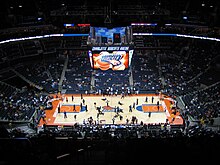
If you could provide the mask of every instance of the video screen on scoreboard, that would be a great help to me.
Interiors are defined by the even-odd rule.
[[[99,53],[94,53],[93,56],[93,68],[96,69],[106,70],[110,69],[115,70],[126,70],[124,69],[128,68],[128,62],[129,58],[128,56],[128,52],[124,51],[117,51],[109,52],[107,51],[103,51]]]
[[[112,46],[110,47],[94,47],[88,52],[89,54],[90,63],[92,68],[94,69],[109,70],[109,69],[116,70],[123,70],[127,69],[130,65],[130,62],[132,58],[133,52],[133,50],[129,50],[129,47]]]

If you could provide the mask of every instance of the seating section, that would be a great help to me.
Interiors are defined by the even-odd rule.
[[[220,116],[219,105],[220,107],[219,97],[219,93],[220,85],[219,83],[206,89],[195,92],[194,93],[183,96],[182,98],[185,104],[186,112],[187,113],[195,119],[193,120],[202,120],[208,122],[213,122],[213,118],[216,118]]]
[[[110,70],[104,71],[100,70],[96,70],[94,73],[95,85],[95,90],[97,94],[98,94],[100,90],[101,92],[102,93],[114,95],[115,94],[127,93],[127,88],[130,88],[129,75],[129,71],[128,69],[121,71],[115,71],[108,69]]]
[[[36,91],[35,90],[23,91],[16,91],[7,87],[8,88],[1,92],[0,98],[1,102],[0,103],[0,109],[1,107],[0,116],[0,120],[3,121],[10,121],[15,122],[13,121],[20,122],[33,122],[32,120],[33,116],[35,113],[39,113],[44,108],[47,106],[47,102],[50,98],[46,95],[38,95]],[[2,84],[1,87],[5,87]]]
[[[63,89],[67,89],[67,93],[85,93],[86,90],[88,92],[91,88],[91,81],[92,69],[90,65],[90,62],[87,56],[86,51],[80,52],[82,51],[77,51],[72,54],[74,55],[69,56],[68,64],[67,69],[65,73],[65,78],[63,82]]]
[[[133,81],[134,87],[137,90],[141,93],[148,93],[152,92],[154,93],[159,90],[160,90],[161,86],[161,84],[159,74],[157,59],[157,56],[155,52],[150,50],[146,50],[144,51],[139,51],[141,52],[135,54],[132,60]]]

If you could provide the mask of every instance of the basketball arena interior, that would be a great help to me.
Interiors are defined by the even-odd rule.
[[[2,0],[0,7],[0,150],[0,164],[4,165],[15,164],[28,164],[32,163],[41,164],[73,165],[90,164],[102,165],[147,164],[151,162],[160,163],[202,163],[206,160],[210,163],[217,163],[220,146],[220,19],[220,5],[218,1],[210,0],[197,1],[187,0],[157,0],[153,1],[137,0],[48,0]]]

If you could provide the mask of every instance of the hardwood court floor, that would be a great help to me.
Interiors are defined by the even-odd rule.
[[[167,97],[161,101],[158,96],[151,94],[141,94],[137,95],[127,96],[121,99],[121,95],[115,96],[104,96],[98,95],[84,95],[81,99],[81,95],[62,95],[63,99],[56,99],[52,102],[53,106],[53,110],[46,110],[46,121],[40,120],[39,126],[42,126],[43,124],[52,125],[69,125],[88,123],[91,118],[93,119],[93,124],[114,124],[122,124],[131,123],[133,117],[137,117],[135,123],[140,124],[141,120],[145,124],[152,124],[165,123],[167,119],[171,124],[183,124],[183,120],[181,116],[180,117],[178,111],[175,116],[171,114],[171,110],[172,102],[169,97],[165,96]],[[102,115],[97,116],[98,112],[97,107],[101,109]],[[122,109],[122,112],[120,112],[116,115],[115,109]],[[64,118],[64,110],[67,114],[67,118]],[[58,107],[60,107],[60,113],[58,113]],[[156,105],[159,100],[159,106]],[[172,121],[173,117],[176,120]],[[147,96],[147,102],[145,101]],[[72,96],[74,97],[72,101]],[[83,104],[83,99],[85,101]],[[152,101],[152,97],[154,98]]]

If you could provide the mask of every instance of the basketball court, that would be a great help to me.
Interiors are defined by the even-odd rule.
[[[161,97],[157,95],[151,94],[141,94],[122,97],[121,95],[104,96],[100,95],[76,95],[64,95],[56,97],[54,94],[54,98],[52,102],[53,106],[52,110],[45,110],[46,114],[45,120],[41,119],[39,126],[41,126],[44,124],[48,125],[61,126],[59,125],[68,126],[76,124],[142,124],[160,124],[168,122],[171,124],[181,125],[183,124],[183,120],[178,111],[176,113],[172,113],[174,104],[172,98],[166,96]],[[67,114],[65,119],[64,111]]]

